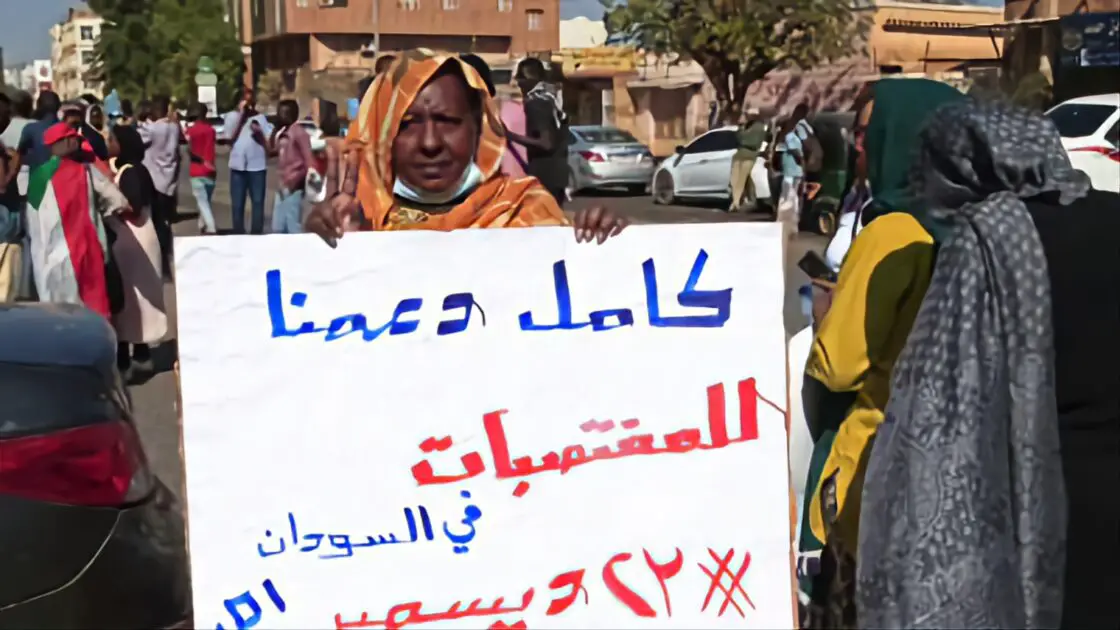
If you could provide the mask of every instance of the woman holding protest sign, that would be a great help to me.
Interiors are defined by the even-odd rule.
[[[504,131],[495,105],[476,70],[456,57],[413,51],[402,56],[387,73],[379,75],[362,100],[358,119],[349,131],[347,142],[347,175],[334,198],[315,207],[307,218],[306,227],[332,244],[347,231],[421,229],[444,231],[465,228],[484,228],[574,225],[578,242],[603,241],[619,233],[629,222],[600,207],[580,211],[570,223],[547,190],[533,177],[514,178],[500,173],[505,146]]]

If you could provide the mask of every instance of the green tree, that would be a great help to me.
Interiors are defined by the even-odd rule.
[[[862,52],[869,23],[869,14],[855,6],[853,0],[630,0],[624,4],[614,0],[600,0],[606,10],[605,20],[609,31],[648,52],[669,57],[676,62],[692,60],[701,66],[712,84],[725,122],[738,120],[749,86],[773,70],[788,67],[806,68]]]
[[[158,76],[160,63],[163,55],[161,42],[152,28],[156,0],[88,0],[89,7],[104,19],[99,38],[95,44],[96,59],[92,72],[95,78],[102,82],[106,92],[115,88],[122,98],[140,99],[150,97],[154,92],[153,79]]]
[[[206,55],[213,60],[219,83],[217,89],[219,108],[226,109],[234,107],[241,95],[244,66],[240,43],[233,25],[224,21],[224,0],[89,0],[90,7],[106,19],[97,46],[97,70],[107,89],[116,88],[122,97],[137,99],[165,94],[180,102],[197,101],[197,87],[194,81],[199,58]]]

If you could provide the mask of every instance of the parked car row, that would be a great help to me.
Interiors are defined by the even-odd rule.
[[[678,147],[673,155],[657,163],[649,149],[627,132],[615,128],[596,126],[581,126],[571,128],[569,155],[572,191],[576,192],[605,187],[624,186],[634,194],[642,194],[649,185],[654,204],[670,204],[680,201],[730,202],[732,160],[738,148],[737,126],[726,126],[711,130]],[[819,180],[822,189],[803,214],[806,229],[828,231],[843,194],[849,159],[846,131],[852,125],[853,113],[827,113],[815,116],[810,121],[820,138],[825,157]],[[773,197],[780,189],[780,175],[772,170],[768,162],[769,147],[776,139],[773,133],[763,145],[750,173],[757,201],[756,210],[773,212],[777,202]]]
[[[628,132],[617,128],[601,126],[574,126],[569,129],[568,147],[569,155],[569,187],[572,193],[607,187],[624,187],[633,194],[644,194],[657,166],[649,148],[640,142]]]

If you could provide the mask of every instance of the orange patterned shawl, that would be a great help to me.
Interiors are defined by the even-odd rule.
[[[425,50],[413,50],[400,57],[388,71],[377,77],[362,99],[356,124],[352,124],[347,139],[348,165],[358,173],[357,197],[373,230],[424,229],[447,231],[455,229],[567,225],[568,221],[550,193],[533,177],[511,178],[501,173],[501,165],[506,143],[496,104],[489,95],[484,83],[475,70],[455,57],[436,54]],[[482,182],[463,202],[442,214],[424,214],[399,207],[392,194],[394,175],[391,163],[391,147],[405,112],[425,84],[443,65],[449,63],[458,63],[470,87],[480,93],[483,106],[480,137],[475,162],[483,174]]]

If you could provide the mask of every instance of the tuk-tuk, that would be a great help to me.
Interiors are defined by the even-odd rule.
[[[810,117],[809,121],[822,148],[823,154],[821,171],[809,180],[821,185],[819,191],[806,203],[801,215],[800,229],[819,233],[828,236],[835,230],[839,208],[850,182],[851,146],[847,139],[855,119],[855,112],[823,112]]]
[[[820,184],[820,188],[811,200],[807,201],[802,209],[799,230],[819,233],[828,236],[834,231],[839,207],[849,184],[849,170],[852,156],[847,136],[855,121],[855,112],[825,112],[813,115],[808,120],[821,146],[823,152],[821,169],[818,173],[810,174],[810,183]],[[769,209],[775,213],[781,189],[781,175],[775,155],[772,151],[769,156],[770,194]],[[777,136],[780,125],[774,125],[768,145],[777,148],[780,140]]]

